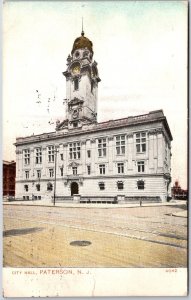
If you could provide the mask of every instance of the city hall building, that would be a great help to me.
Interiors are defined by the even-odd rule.
[[[137,201],[166,201],[170,193],[171,171],[171,146],[172,136],[165,116],[162,110],[152,111],[146,114],[97,123],[97,100],[98,85],[100,81],[97,64],[93,59],[93,46],[91,41],[85,37],[83,32],[74,42],[71,54],[67,59],[67,69],[63,74],[66,79],[66,119],[57,123],[55,131],[26,137],[20,137],[16,139],[16,198],[26,200],[46,200],[47,202],[58,201],[66,202],[70,201],[82,203],[123,203]]]

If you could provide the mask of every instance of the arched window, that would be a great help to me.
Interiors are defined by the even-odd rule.
[[[105,190],[105,183],[103,182],[99,182],[99,186],[100,190]]]
[[[93,93],[94,84],[92,80],[91,83],[91,92]]]
[[[47,183],[47,191],[52,191],[53,189],[53,187],[52,183],[48,182],[50,183]]]
[[[80,79],[76,78],[74,80],[74,90],[78,90],[79,88],[79,80]]]
[[[118,181],[117,184],[118,190],[123,190],[124,188],[124,186],[123,181]]]
[[[89,53],[88,51],[84,51],[83,56],[83,57],[87,57]]]
[[[40,184],[36,184],[36,190],[39,191],[40,191]]]

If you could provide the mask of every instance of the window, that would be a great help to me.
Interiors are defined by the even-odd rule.
[[[124,189],[124,185],[122,181],[118,181],[117,184],[118,190],[123,190]]]
[[[39,148],[36,148],[36,164],[41,164],[42,162],[42,150],[39,146]]]
[[[62,168],[61,166],[60,171],[61,176],[63,176],[63,166]]]
[[[99,165],[100,174],[105,174],[105,166],[106,165],[103,164]]]
[[[38,200],[41,200],[41,196],[38,196]]]
[[[48,161],[50,162],[54,162],[54,154],[55,150],[54,152],[54,146],[48,146]]]
[[[25,178],[28,179],[29,177],[29,171],[25,171]]]
[[[78,126],[78,122],[74,122],[73,125],[74,128],[77,128]]]
[[[105,183],[103,182],[99,182],[99,186],[100,190],[105,190]]]
[[[91,173],[91,166],[89,164],[87,167],[87,172],[89,176]]]
[[[87,157],[90,158],[91,156],[91,151],[89,150],[87,150]]]
[[[37,178],[41,178],[41,170],[37,170]]]
[[[143,161],[139,161],[137,162],[138,172],[144,172],[145,170],[145,162]]]
[[[72,167],[73,175],[77,175],[77,167]]]
[[[24,185],[24,189],[27,193],[29,189],[28,186],[28,185]]]
[[[136,136],[136,149],[137,153],[141,153],[146,152],[146,133],[142,133],[144,132],[140,133],[137,133]]]
[[[37,184],[36,186],[36,190],[39,191],[40,191],[40,184]]]
[[[53,186],[52,183],[48,182],[50,183],[47,183],[47,189],[48,191],[52,191],[53,190]]]
[[[80,159],[80,143],[77,142],[69,144],[69,151],[70,159]]]
[[[54,169],[49,169],[49,177],[54,177]]]
[[[79,80],[80,79],[76,78],[74,80],[74,90],[78,90],[79,88]]]
[[[84,51],[83,56],[84,57],[88,56],[89,52],[88,51]]]
[[[117,166],[118,170],[118,174],[120,174],[124,173],[124,163],[118,163]]]
[[[102,138],[104,139],[98,139],[98,156],[101,157],[106,156],[106,138]]]
[[[138,182],[137,180],[137,185],[138,189],[144,189],[144,184],[145,184],[143,180],[139,180]]]
[[[91,81],[91,93],[93,93],[93,89],[94,85],[93,81]]]
[[[119,155],[125,154],[125,135],[118,135],[120,136],[116,136],[116,154]]]
[[[63,153],[60,154],[60,159],[63,160]]]
[[[29,149],[25,149],[24,152],[24,162],[26,165],[30,164],[30,150]]]
[[[79,58],[80,53],[77,51],[75,54],[76,59],[78,56]]]

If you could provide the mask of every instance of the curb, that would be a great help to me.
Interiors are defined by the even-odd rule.
[[[87,206],[82,206],[83,204],[73,206],[57,205],[40,204],[22,203],[3,203],[3,205],[23,206],[29,206],[42,207],[61,208],[86,208],[90,209],[94,208],[98,209],[100,208],[104,209],[119,208],[128,208],[147,207],[151,207],[170,206],[176,206],[185,203],[179,203],[181,202],[175,203],[170,203],[166,202],[168,203],[155,203],[154,205],[152,204],[142,204],[142,206],[141,206],[138,204],[131,205],[125,204],[121,204],[119,205],[115,204],[111,206],[112,205],[108,205],[107,207],[102,204],[95,206],[90,205],[92,204],[85,205]]]

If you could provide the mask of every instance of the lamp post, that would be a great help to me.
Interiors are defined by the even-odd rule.
[[[58,151],[56,146],[55,148],[55,152],[54,150],[55,156],[55,169],[54,184],[54,192],[53,203],[55,207],[56,190],[56,175],[57,161],[57,155]]]

